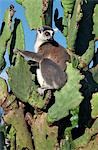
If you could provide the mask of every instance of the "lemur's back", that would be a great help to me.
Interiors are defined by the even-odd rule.
[[[56,63],[64,70],[66,69],[66,61],[69,61],[70,59],[70,57],[68,53],[67,53],[65,48],[60,45],[56,42],[54,41],[50,41],[52,42],[47,42],[41,45],[38,51],[38,53],[43,54],[43,55],[45,58],[49,58],[50,59]]]

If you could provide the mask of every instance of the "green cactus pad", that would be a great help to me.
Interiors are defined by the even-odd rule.
[[[9,130],[9,134],[7,134],[7,138],[10,140],[10,144],[11,146],[10,150],[14,150],[15,148],[15,143],[14,145],[15,141],[16,136],[15,138],[16,132],[14,128],[15,127],[11,127],[10,132]]]
[[[93,94],[91,101],[91,107],[92,109],[91,114],[92,118],[97,118],[98,116],[98,93],[94,93],[96,94]]]
[[[35,149],[38,150],[47,150],[45,149],[49,150],[53,150],[56,149],[57,140],[58,132],[58,128],[57,126],[53,126],[49,127],[47,123],[46,118],[47,114],[45,113],[44,113],[40,115],[37,115],[37,117],[34,117],[32,120],[32,125],[31,127],[34,138]]]
[[[71,13],[74,6],[75,0],[61,0],[64,10],[64,13]]]
[[[25,12],[28,23],[30,27],[30,29],[35,29],[41,26],[42,26],[42,1],[40,0],[15,0],[22,5],[25,9]]]
[[[79,113],[79,107],[76,108],[70,111],[71,116],[72,115],[70,119],[72,127],[70,128],[73,128],[77,126],[78,126],[79,116],[78,117]]]
[[[30,71],[29,70],[30,68],[26,61],[19,55],[17,55],[16,63],[15,66],[11,66],[8,71],[9,80],[9,84],[12,91],[15,95],[16,97],[25,102],[27,102],[28,101],[31,90],[32,84],[32,75]]]
[[[73,150],[72,141],[72,137],[71,133],[72,127],[67,127],[64,132],[64,140],[63,138],[60,144],[60,148],[62,148],[59,150]]]
[[[13,128],[14,126],[15,131],[13,132],[16,132],[16,143],[17,149],[21,149],[20,150],[24,148],[28,148],[29,150],[33,150],[32,142],[30,134],[27,128],[27,125],[25,121],[23,109],[19,108],[19,109],[12,110],[4,116],[4,119],[7,124],[11,124],[12,126]]]
[[[89,142],[85,147],[81,148],[81,150],[98,150],[98,134],[96,135],[95,135],[94,139]]]
[[[68,33],[68,21],[71,21],[68,19],[72,16],[69,14],[71,14],[74,6],[75,0],[68,0],[70,1],[66,0],[62,0],[62,3],[64,11],[63,24],[64,27],[63,32],[63,33],[66,37]]]
[[[21,49],[24,50],[25,46],[25,44],[24,33],[23,28],[21,20],[17,27],[16,31],[16,35],[15,48]]]
[[[15,18],[14,23],[14,27],[11,37],[12,38],[8,41],[7,46],[8,54],[9,52],[10,63],[12,63],[13,51],[14,47],[15,48],[23,50],[25,49],[25,45],[24,32],[23,28],[22,23],[20,20]]]
[[[92,59],[94,55],[94,40],[92,40],[91,42],[90,40],[89,46],[85,53],[80,57],[80,62],[79,67],[82,68],[88,66]]]
[[[98,5],[97,3],[94,10],[93,19],[94,24],[93,27],[93,32],[95,35],[95,39],[98,40]]]
[[[38,87],[34,88],[35,84],[35,82],[32,86],[33,88],[32,92],[28,101],[28,103],[32,106],[36,108],[40,108],[40,109],[44,107],[45,105],[45,100],[43,100],[43,97],[39,95],[38,91],[37,93],[37,88]]]
[[[35,82],[35,75],[33,78],[32,87],[32,91],[29,98],[28,103],[32,106],[36,108],[43,108],[45,104],[45,101],[43,100],[43,96],[40,96],[37,90],[38,88],[39,87],[35,84],[34,80]]]
[[[49,96],[48,92],[43,96],[41,96],[38,92],[38,87],[35,83],[35,79],[33,79],[32,86],[32,91],[29,98],[28,103],[35,108],[43,109],[41,108],[45,109],[48,104],[47,102],[49,101]]]
[[[22,5],[22,2],[25,0],[16,0],[16,2]]]
[[[76,0],[76,2],[74,8],[74,9],[71,20],[70,19],[70,24],[68,26],[68,33],[67,40],[68,48],[73,51],[74,51],[74,47],[77,36],[78,28],[78,24],[81,19],[83,14],[82,15],[81,9],[82,1],[80,0]]]
[[[55,104],[48,110],[48,114],[47,118],[48,122],[52,123],[61,119],[64,117],[65,117],[69,114],[69,110],[76,108],[81,102],[83,98],[80,93],[79,90],[81,86],[80,84],[80,80],[84,79],[83,78],[83,77],[77,69],[73,68],[71,63],[68,63],[67,65],[67,69],[66,71],[68,76],[68,80],[64,87],[59,91],[56,91],[55,94]]]
[[[0,79],[0,106],[6,98],[7,98],[8,94],[7,84],[5,80],[1,78]]]
[[[87,146],[87,145],[90,141],[93,136],[97,134],[98,134],[98,119],[96,119],[94,123],[90,129],[88,128],[86,128],[85,133],[81,136],[73,141],[73,145],[75,146],[75,149],[81,148]]]
[[[6,49],[6,47],[7,43],[11,36],[11,31],[8,24],[9,18],[9,10],[10,9],[6,10],[4,17],[4,26],[2,34],[0,36],[0,70],[2,70],[4,68],[5,64],[4,56]]]
[[[90,69],[90,71],[92,74],[92,76],[95,82],[98,84],[98,65],[96,65],[96,66]]]

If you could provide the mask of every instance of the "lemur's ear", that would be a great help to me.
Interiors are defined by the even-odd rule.
[[[37,30],[37,33],[41,33],[41,29],[39,27]]]

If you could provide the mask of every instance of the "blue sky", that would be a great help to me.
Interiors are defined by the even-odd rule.
[[[19,18],[22,22],[24,30],[25,40],[25,49],[28,50],[32,51],[33,49],[35,39],[36,33],[36,31],[31,31],[28,25],[28,23],[25,16],[24,9],[22,6],[15,2],[17,1],[14,0],[0,0],[0,28],[3,20],[4,14],[4,13],[6,10],[10,5],[11,4],[13,4],[15,7],[16,12],[14,18]],[[54,34],[56,35],[54,36],[56,41],[58,41],[62,46],[66,47],[66,42],[65,38],[60,31],[58,31]],[[5,54],[6,66],[5,68],[0,75],[2,77],[7,80],[8,80],[8,77],[6,73],[6,67],[7,69],[10,65],[9,61],[9,57],[7,52],[7,50]],[[63,15],[63,10],[60,3],[60,0],[54,0],[53,10],[53,14],[55,10],[57,7],[59,11],[59,17],[62,17]],[[55,28],[55,25],[53,21],[53,28]]]

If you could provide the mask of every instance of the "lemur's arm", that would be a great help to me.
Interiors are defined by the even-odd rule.
[[[40,54],[28,51],[18,50],[20,49],[14,49],[14,53],[18,53],[22,56],[28,61],[29,61],[32,60],[30,61],[40,62],[43,58],[44,57]]]

